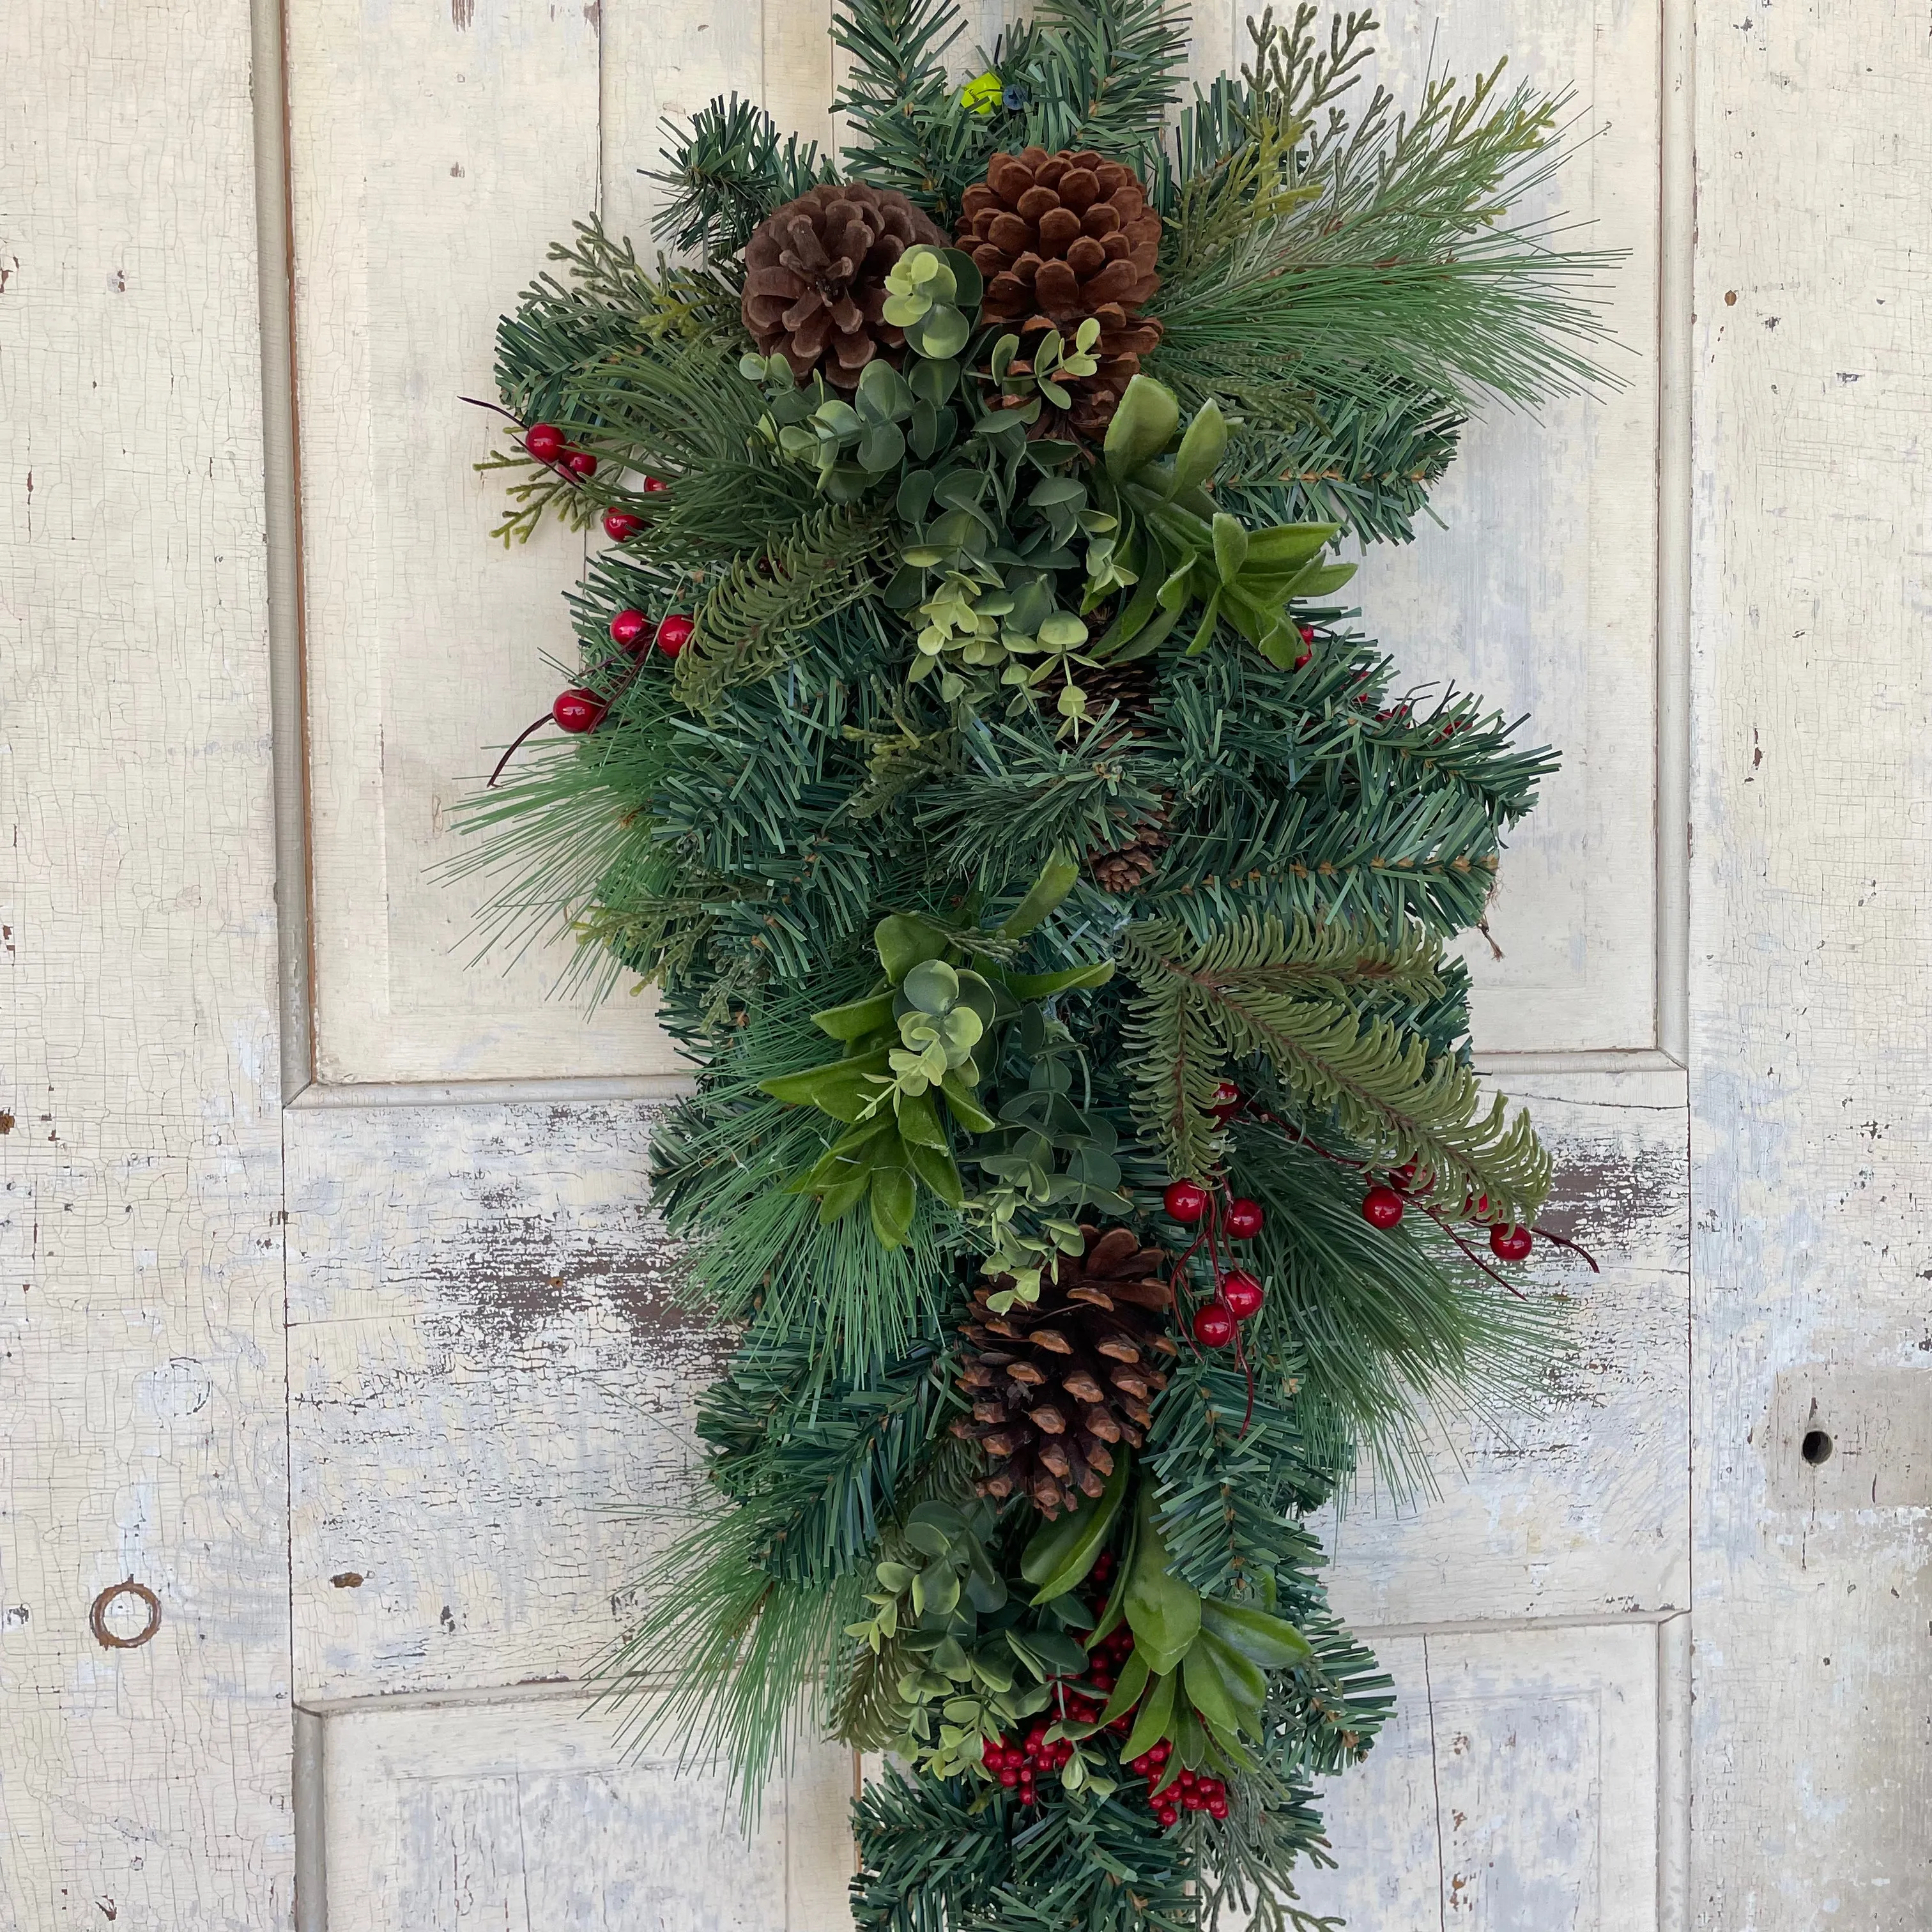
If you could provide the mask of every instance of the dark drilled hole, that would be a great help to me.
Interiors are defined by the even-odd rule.
[[[1801,1454],[1806,1462],[1815,1467],[1822,1465],[1829,1460],[1833,1453],[1834,1444],[1832,1436],[1823,1430],[1814,1429],[1805,1432],[1801,1444]]]

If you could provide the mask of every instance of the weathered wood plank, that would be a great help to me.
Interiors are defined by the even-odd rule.
[[[1932,52],[1922,16],[1884,6],[1815,9],[1697,9],[1696,132],[1700,253],[1696,285],[1693,928],[1695,1635],[1694,1910],[1700,1926],[1797,1932],[1827,1923],[1892,1930],[1932,1924],[1932,1526],[1922,1492],[1845,1494],[1828,1462],[1809,1481],[1788,1396],[1826,1397],[1815,1423],[1852,1446],[1918,1440],[1932,1384],[1927,1314],[1926,1147],[1932,1135],[1924,878],[1928,381],[1932,283],[1923,236],[1932,158]]]
[[[273,849],[249,9],[228,0],[156,7],[110,1],[90,9],[19,4],[0,11],[9,130],[0,151],[1,626],[9,734],[0,778],[7,1052],[0,1086],[0,1924],[12,1932],[117,1926],[266,1932],[289,1922],[291,1871]],[[126,1591],[89,1626],[100,1594],[131,1579],[154,1602]]]

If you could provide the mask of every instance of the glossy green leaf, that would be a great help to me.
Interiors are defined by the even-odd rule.
[[[813,1014],[813,1024],[841,1042],[860,1039],[892,1023],[892,995],[889,991]]]
[[[1102,1726],[1112,1723],[1135,1706],[1147,1684],[1150,1676],[1144,1658],[1136,1651],[1130,1653],[1098,1721]]]
[[[1283,1618],[1252,1606],[1233,1604],[1215,1598],[1203,1603],[1203,1627],[1264,1670],[1296,1667],[1307,1664],[1312,1658],[1312,1646],[1300,1631]]]
[[[1119,1512],[1126,1494],[1131,1458],[1124,1448],[1115,1457],[1114,1468],[1100,1496],[1082,1503],[1036,1531],[1022,1553],[1020,1566],[1022,1577],[1037,1587],[1032,1602],[1036,1606],[1074,1588],[1089,1574]]]
[[[890,1073],[889,1048],[881,1048],[870,1053],[830,1063],[794,1074],[776,1076],[760,1083],[762,1090],[788,1104],[815,1106],[841,1121],[857,1122],[866,1104],[880,1091],[876,1077]]]
[[[1172,1670],[1152,1676],[1150,1688],[1142,1702],[1136,1721],[1120,1751],[1124,1763],[1141,1756],[1168,1734],[1175,1702],[1176,1678]]]
[[[1268,1677],[1261,1668],[1232,1645],[1205,1628],[1190,1654],[1190,1662],[1197,1654],[1210,1661],[1242,1718],[1242,1729],[1252,1729],[1257,1722],[1268,1693]]]
[[[1187,1700],[1203,1718],[1210,1724],[1232,1730],[1240,1728],[1243,1714],[1209,1646],[1197,1640],[1190,1648],[1181,1665],[1183,1684]]]
[[[1178,1664],[1202,1628],[1202,1599],[1198,1592],[1170,1572],[1168,1553],[1156,1520],[1158,1505],[1151,1480],[1142,1483],[1138,1498],[1136,1547],[1125,1598],[1125,1615],[1138,1646],[1146,1652],[1150,1670],[1168,1672]]]

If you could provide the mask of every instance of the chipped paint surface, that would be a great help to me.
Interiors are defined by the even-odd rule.
[[[1750,4],[1700,30],[1697,52],[1699,183],[1693,920],[1695,1649],[1694,1924],[1714,1932],[1906,1931],[1932,1922],[1932,1524],[1923,1476],[1932,1274],[1926,1148],[1932,1143],[1932,987],[1924,830],[1932,776],[1927,748],[1928,356],[1932,314],[1922,209],[1932,169],[1932,48],[1922,11],[1870,4],[1823,10]],[[1802,1462],[1804,1434],[1819,1426],[1847,1448],[1814,1472]]]
[[[293,1557],[298,1695],[304,1703],[582,1675],[615,1633],[632,1585],[686,1518],[697,1456],[690,1420],[695,1394],[718,1373],[730,1338],[677,1306],[679,1254],[650,1210],[644,1182],[651,1109],[629,1102],[604,1106],[297,1109],[286,1115]]]
[[[0,1927],[6,1932],[278,1932],[290,1924],[292,1882],[274,905],[249,10],[229,0],[66,6],[16,2],[0,9],[8,128],[0,152],[0,982],[4,997],[0,1139]]]

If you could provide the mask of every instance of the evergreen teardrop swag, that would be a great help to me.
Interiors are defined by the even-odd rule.
[[[734,98],[673,130],[656,266],[590,224],[500,331],[514,538],[551,512],[610,537],[573,598],[584,660],[512,776],[472,803],[501,920],[573,929],[590,990],[645,980],[699,1076],[653,1140],[652,1196],[692,1249],[692,1294],[739,1336],[731,1366],[700,1406],[711,1508],[647,1579],[650,1604],[611,1667],[646,1721],[732,1760],[751,1804],[807,1725],[897,1760],[857,1801],[856,1922],[884,1932],[1207,1928],[1234,1906],[1265,1928],[1310,1927],[1290,1870],[1322,1846],[1315,1788],[1366,1752],[1391,1706],[1389,1681],[1327,1606],[1308,1519],[1365,1460],[1400,1481],[1431,1405],[1506,1399],[1542,1375],[1553,1330],[1496,1266],[1526,1258],[1550,1169],[1526,1119],[1485,1098],[1468,1064],[1466,976],[1448,942],[1482,916],[1502,842],[1554,761],[1472,697],[1394,695],[1392,662],[1351,626],[1337,544],[1403,539],[1483,397],[1526,405],[1591,382],[1592,257],[1550,251],[1504,212],[1552,165],[1558,100],[1438,80],[1406,116],[1380,91],[1346,114],[1373,20],[1252,23],[1253,64],[1177,105],[1186,26],[1160,0],[1040,0],[962,92],[944,64],[962,28],[955,0],[840,0],[833,32],[850,58],[842,170]]]

